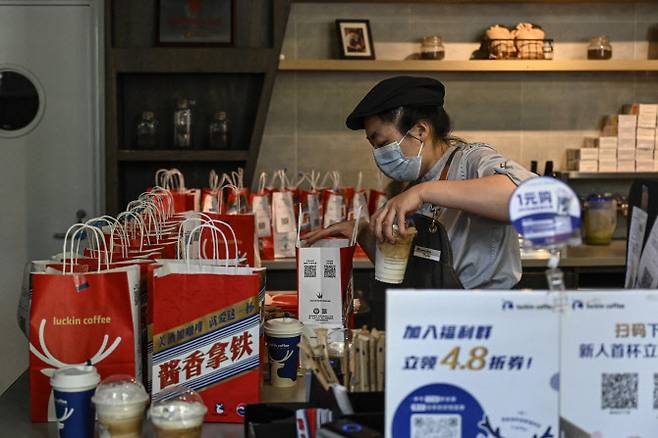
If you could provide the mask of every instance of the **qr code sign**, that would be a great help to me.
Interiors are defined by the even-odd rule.
[[[461,425],[461,416],[452,414],[415,414],[411,416],[411,438],[462,438]]]
[[[336,276],[336,265],[332,264],[327,264],[325,265],[324,266],[324,278],[335,278]]]
[[[638,373],[604,373],[602,376],[602,409],[637,409],[638,405]]]
[[[653,401],[653,405],[654,409],[658,409],[658,374],[654,374],[654,382]]]
[[[304,265],[304,277],[307,278],[315,278],[317,275],[317,266],[315,265]]]

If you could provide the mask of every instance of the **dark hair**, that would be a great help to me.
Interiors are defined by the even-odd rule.
[[[435,140],[443,140],[445,141],[450,139],[451,123],[450,118],[442,106],[402,106],[379,114],[377,115],[384,121],[394,123],[401,133],[405,133],[420,121],[425,120],[431,124],[433,131],[433,136]]]

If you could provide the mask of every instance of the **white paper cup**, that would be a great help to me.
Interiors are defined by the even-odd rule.
[[[97,388],[92,400],[95,404],[98,420],[99,436],[105,438],[141,438],[144,414],[145,408],[149,398],[143,386],[130,376],[111,376],[103,381]]]
[[[297,369],[299,362],[299,344],[303,328],[303,324],[295,318],[275,318],[265,322],[264,327],[268,352],[268,357],[270,365],[270,381],[273,386],[278,387],[293,387],[296,383],[297,373]]]
[[[411,249],[412,242],[416,232],[416,228],[409,228],[404,238],[397,238],[396,243],[390,243],[386,241],[382,243],[378,242],[376,246],[375,265],[375,279],[381,282],[392,284],[399,284],[403,282]]]

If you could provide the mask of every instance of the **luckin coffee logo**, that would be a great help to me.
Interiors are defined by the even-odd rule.
[[[513,310],[514,308],[514,304],[513,302],[508,300],[504,300],[502,304],[502,310]]]
[[[583,309],[584,307],[584,305],[582,301],[580,300],[574,300],[572,304],[572,309],[574,310]]]
[[[316,295],[317,298],[321,300],[323,298],[323,294],[322,292],[318,292]]]

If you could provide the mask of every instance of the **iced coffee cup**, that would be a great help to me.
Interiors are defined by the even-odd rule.
[[[398,231],[394,230],[395,242],[391,243],[387,241],[381,243],[377,242],[375,261],[375,279],[384,283],[397,284],[402,283],[405,275],[408,260],[410,255],[412,242],[418,231],[413,227],[408,227],[405,236],[396,235]]]
[[[95,405],[98,421],[99,437],[124,438],[140,438],[142,434],[142,428],[145,408],[149,398],[143,386],[130,376],[122,375],[115,375],[107,378],[98,386],[92,400]]]
[[[162,399],[153,403],[149,411],[150,417],[153,424],[155,436],[157,438],[200,438],[202,433],[202,427],[207,408],[199,394],[192,390],[184,387],[179,386],[158,394]]]

